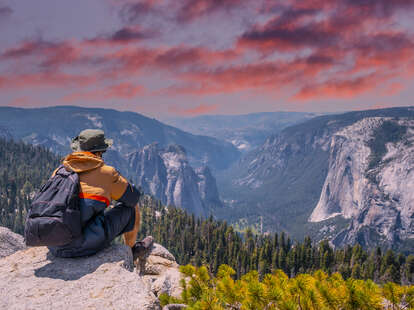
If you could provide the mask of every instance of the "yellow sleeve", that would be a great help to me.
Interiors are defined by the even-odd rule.
[[[113,167],[112,176],[112,180],[111,197],[112,199],[117,200],[122,197],[129,183],[128,182],[124,177],[120,175],[118,171],[114,168]]]

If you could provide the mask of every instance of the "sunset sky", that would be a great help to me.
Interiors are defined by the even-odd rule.
[[[281,1],[261,0],[73,0],[69,1],[49,0],[0,0],[0,106],[32,107],[66,105],[112,108],[133,111],[156,117],[175,116],[192,116],[202,114],[236,114],[266,111],[296,111],[329,112],[385,107],[414,105],[414,0],[285,0]]]

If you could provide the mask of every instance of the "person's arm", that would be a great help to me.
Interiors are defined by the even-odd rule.
[[[119,202],[121,202],[127,206],[131,207],[135,207],[139,199],[141,194],[139,190],[137,189],[131,184],[113,168],[113,185],[111,194],[111,198]]]

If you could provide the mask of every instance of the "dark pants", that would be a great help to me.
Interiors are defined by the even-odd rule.
[[[118,236],[133,229],[135,221],[135,209],[118,203],[115,207],[107,210],[98,214],[89,221],[82,230],[82,236],[74,240],[68,245],[56,247],[49,247],[52,254],[58,257],[76,257],[92,255],[106,247]]]

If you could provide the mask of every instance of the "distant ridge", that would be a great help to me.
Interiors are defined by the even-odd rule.
[[[63,154],[70,151],[69,147],[70,139],[86,128],[101,128],[115,141],[114,150],[120,157],[124,157],[146,145],[156,142],[163,146],[171,144],[177,144],[182,146],[187,150],[190,162],[195,168],[204,164],[214,169],[224,169],[239,158],[239,151],[230,143],[204,136],[199,136],[191,134],[135,112],[121,112],[113,109],[91,108],[72,106],[57,106],[42,108],[28,108],[0,107],[0,128],[6,129],[13,138],[20,139],[33,144],[42,145],[58,153]]]
[[[203,115],[191,117],[166,118],[164,121],[169,124],[194,134],[200,134],[218,138],[233,143],[241,152],[246,152],[262,144],[269,135],[277,133],[287,127],[307,120],[320,114],[303,112],[261,112],[255,113],[236,115]]]

